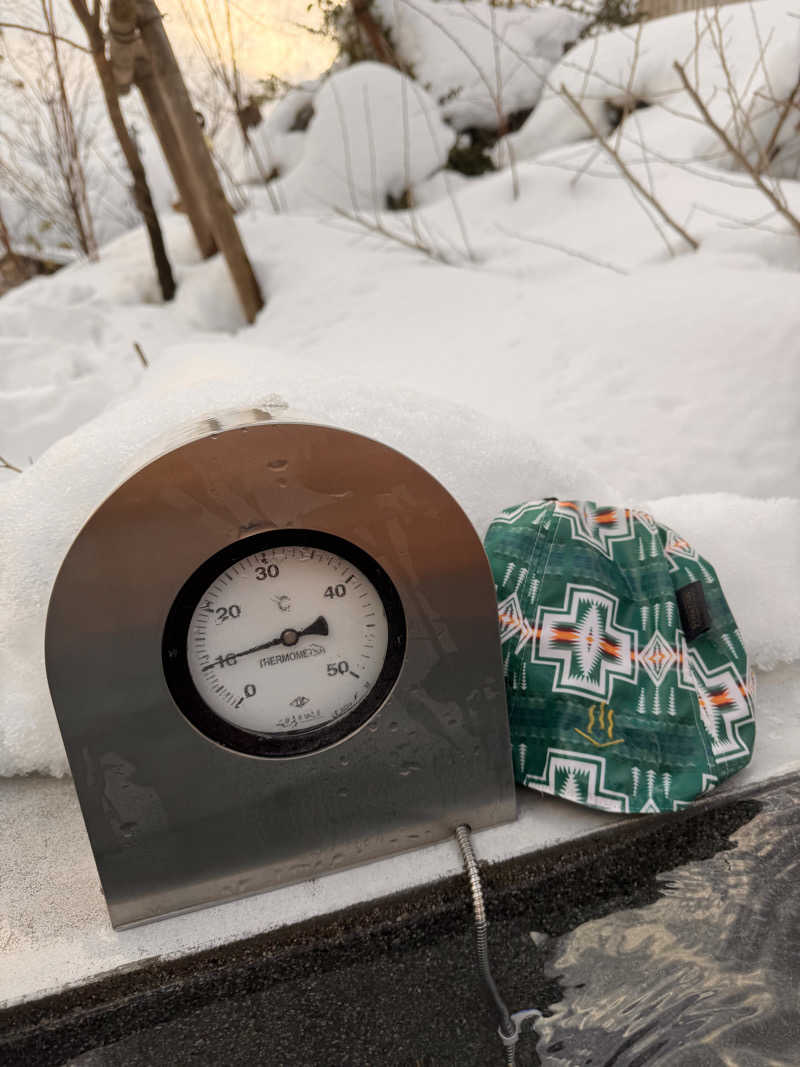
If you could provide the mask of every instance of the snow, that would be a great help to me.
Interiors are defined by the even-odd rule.
[[[0,869],[4,869],[0,934],[6,953],[0,1001],[18,1002],[154,956],[181,955],[453,874],[461,865],[453,843],[119,934],[111,930],[72,784],[20,775],[65,776],[67,765],[46,683],[43,649],[47,605],[55,575],[75,534],[109,492],[153,452],[155,442],[206,415],[258,405],[365,433],[398,448],[429,469],[458,500],[481,535],[499,509],[552,494],[643,507],[683,536],[714,565],[757,670],[758,741],[753,762],[724,788],[736,789],[800,767],[800,449],[797,287],[800,241],[745,175],[722,169],[718,148],[676,89],[671,63],[693,46],[695,14],[678,16],[643,27],[631,93],[656,104],[625,121],[619,148],[633,172],[700,244],[695,253],[631,189],[549,88],[519,136],[517,170],[473,179],[441,169],[459,128],[494,123],[498,68],[506,110],[534,105],[548,71],[551,87],[567,81],[604,130],[606,101],[628,85],[637,30],[612,33],[579,45],[551,70],[580,21],[548,6],[491,8],[476,1],[378,0],[394,44],[419,81],[364,63],[287,94],[251,132],[260,163],[245,151],[233,122],[221,123],[216,144],[229,176],[246,181],[249,204],[236,218],[268,303],[254,325],[247,327],[222,259],[200,260],[186,218],[169,210],[175,191],[134,97],[126,103],[139,129],[179,290],[171,305],[161,303],[145,233],[130,225],[124,175],[91,92],[87,114],[105,166],[89,165],[103,246],[99,263],[76,263],[0,298],[0,454],[25,472],[0,471],[0,766]],[[767,82],[754,27],[762,34],[771,94],[786,93],[796,78],[798,25],[784,0],[765,0],[720,11],[730,68],[761,145],[772,122],[768,107],[757,116]],[[517,822],[477,835],[478,856],[495,861],[579,836],[604,824],[606,816],[525,794]],[[703,42],[690,71],[721,121],[732,114],[713,49]],[[777,185],[789,208],[800,216],[800,182],[786,178]],[[413,210],[386,211],[386,200],[411,188]],[[22,121],[18,111],[0,106],[0,135]],[[56,229],[32,234],[54,250],[63,235]],[[259,184],[263,168],[281,173],[269,190]],[[315,113],[306,133],[295,127],[310,105]],[[788,141],[775,162],[794,158]],[[3,193],[3,211],[20,211]]]
[[[0,585],[0,775],[67,771],[42,668],[47,598],[60,561],[83,522],[161,433],[210,412],[250,406],[278,394],[295,413],[364,432],[396,446],[430,469],[459,500],[480,533],[499,509],[539,496],[587,497],[605,503],[643,503],[713,562],[760,671],[773,671],[800,658],[798,529],[800,486],[796,288],[800,243],[749,180],[697,159],[696,123],[671,125],[680,157],[629,155],[629,165],[701,244],[696,254],[634,197],[613,163],[585,142],[552,148],[517,167],[518,200],[508,171],[471,181],[440,169],[455,138],[433,96],[398,71],[365,62],[296,92],[267,117],[256,143],[295,136],[299,158],[271,188],[250,186],[251,206],[237,218],[268,303],[255,325],[246,327],[225,266],[219,257],[201,263],[185,217],[162,215],[179,291],[172,305],[161,304],[144,233],[134,229],[105,246],[99,264],[81,263],[12,291],[0,301],[0,454],[25,471],[1,470]],[[652,92],[691,20],[682,15],[642,30],[642,91]],[[403,31],[421,47],[416,64],[432,63],[445,79],[452,71],[434,39],[407,21]],[[633,114],[627,123],[628,153],[634,131],[675,116],[653,109]],[[436,10],[473,30],[472,0],[450,12],[446,0]],[[416,209],[385,212],[385,201],[413,187]],[[800,213],[800,184],[785,179],[780,187],[791,209]],[[497,12],[497,17],[533,18],[546,28],[551,10]],[[631,32],[597,39],[612,58]],[[313,98],[314,115],[306,134],[291,128]],[[785,7],[767,0],[757,9],[777,19]],[[774,79],[785,77],[783,51],[777,50]],[[744,27],[744,7],[723,13]],[[510,41],[522,29],[503,22]],[[150,361],[141,365],[134,341]]]
[[[99,265],[77,266],[14,291],[0,302],[0,336],[5,338],[14,388],[0,394],[10,412],[24,395],[55,443],[21,477],[6,473],[2,502],[0,616],[9,620],[0,654],[5,683],[0,708],[0,773],[66,773],[66,763],[47,691],[42,659],[47,598],[60,561],[84,520],[141,457],[150,439],[211,411],[248,407],[278,393],[301,415],[367,433],[399,448],[431,470],[455,495],[481,533],[498,510],[525,499],[555,494],[610,502],[650,499],[649,510],[678,530],[714,563],[759,667],[800,657],[797,537],[799,503],[715,494],[719,488],[753,496],[797,494],[794,310],[786,295],[795,277],[736,246],[713,252],[714,219],[707,219],[712,249],[702,256],[653,263],[659,240],[620,184],[587,176],[584,207],[560,230],[563,242],[577,244],[590,217],[606,217],[605,197],[625,215],[628,242],[614,251],[633,273],[625,276],[503,234],[539,229],[570,191],[568,170],[532,167],[522,173],[525,197],[514,204],[503,174],[462,192],[461,204],[483,258],[480,265],[457,270],[346,224],[253,212],[240,222],[270,303],[258,323],[247,330],[221,261],[196,262],[183,220],[173,219],[166,234],[177,259],[180,295],[171,307],[139,302],[153,298],[146,244],[138,231],[112,244]],[[54,409],[40,393],[42,374],[61,373],[61,395],[77,405],[88,381],[117,400],[91,422],[78,409]],[[37,451],[33,428],[20,423],[13,437],[3,427],[0,453],[18,459],[22,448]],[[429,223],[444,232],[453,208],[447,200],[431,207]],[[28,358],[37,338],[49,361],[45,372]],[[152,364],[145,371],[133,354],[132,339],[138,339]],[[591,247],[603,251],[602,230]],[[675,492],[695,495],[652,500]]]
[[[499,113],[508,114],[535,106],[547,74],[563,53],[565,45],[573,43],[588,20],[563,8],[545,3],[529,6],[492,6],[480,0],[377,0],[373,8],[389,31],[391,43],[399,60],[413,71],[414,76],[442,105],[442,113],[457,130],[473,127],[497,129]]]
[[[562,85],[579,101],[600,134],[610,132],[613,109],[636,102],[652,106],[646,113],[636,112],[625,122],[629,150],[638,155],[641,142],[652,152],[668,158],[719,160],[722,154],[716,135],[698,120],[697,110],[672,64],[679,61],[713,117],[754,160],[769,142],[778,118],[779,102],[788,96],[796,83],[800,48],[800,34],[793,0],[764,0],[760,2],[691,11],[586,39],[569,52],[551,72],[539,106],[518,132],[507,137],[515,159],[531,158],[548,149],[591,137],[587,124],[560,92]],[[797,138],[792,122],[785,123],[775,143],[778,148]],[[496,153],[501,160],[508,160],[505,146]],[[796,150],[790,154],[796,165]]]
[[[384,64],[360,63],[331,75],[314,97],[314,114],[304,141],[302,158],[286,178],[275,183],[283,211],[312,210],[329,207],[345,212],[383,210],[389,196],[399,199],[404,192],[444,166],[456,135],[441,121],[435,101],[414,81]]]

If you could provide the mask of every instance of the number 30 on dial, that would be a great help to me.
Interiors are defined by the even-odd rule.
[[[374,559],[352,543],[317,531],[295,530],[258,535],[237,542],[212,556],[187,580],[172,606],[164,629],[163,652],[165,678],[176,704],[194,726],[213,741],[249,755],[280,757],[305,755],[337,742],[364,724],[383,704],[399,674],[405,649],[406,629],[402,603],[392,580]]]

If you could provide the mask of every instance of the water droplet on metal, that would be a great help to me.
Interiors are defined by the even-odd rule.
[[[279,488],[285,488],[288,486],[288,482],[286,478],[280,478],[276,481]]]
[[[287,469],[288,465],[288,461],[285,459],[275,459],[269,461],[267,464],[268,469],[275,471],[279,471]]]

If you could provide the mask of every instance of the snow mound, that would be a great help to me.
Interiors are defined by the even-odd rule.
[[[543,442],[486,418],[477,411],[411,390],[369,384],[344,377],[324,378],[313,368],[305,370],[275,351],[223,343],[179,346],[150,371],[130,397],[52,446],[26,474],[0,485],[0,510],[5,518],[0,529],[0,620],[0,776],[39,772],[56,775],[68,773],[66,759],[46,683],[44,663],[44,630],[50,591],[64,555],[84,522],[119,482],[139,466],[151,440],[216,412],[267,405],[277,392],[311,421],[334,423],[377,438],[405,452],[439,478],[462,505],[481,534],[495,514],[521,495],[535,497],[553,493],[608,498],[614,487],[556,456]]]
[[[800,35],[793,0],[760,0],[760,2],[692,11],[614,31],[584,41],[566,55],[550,73],[547,86],[533,115],[495,154],[500,162],[507,160],[509,147],[517,159],[530,158],[548,149],[591,137],[587,124],[560,92],[562,85],[579,101],[601,135],[608,134],[622,109],[652,104],[652,113],[633,112],[625,126],[640,125],[640,140],[651,150],[669,157],[718,160],[723,156],[717,136],[701,122],[696,106],[684,89],[673,64],[679,61],[713,117],[754,160],[771,139],[783,101],[795,87],[800,56]],[[792,122],[785,122],[774,146],[790,151],[790,142],[798,138]]]
[[[382,64],[361,62],[330,76],[314,99],[314,115],[304,139],[303,157],[285,179],[274,183],[282,210],[319,210],[325,206],[347,212],[385,209],[388,195],[398,199],[409,189],[445,165],[456,134],[441,121],[435,101],[410,78]]]
[[[374,8],[388,29],[395,52],[440,104],[443,116],[458,130],[470,127],[497,129],[499,116],[534,107],[539,98],[546,75],[563,54],[565,46],[576,41],[587,19],[562,8],[543,3],[532,6],[496,6],[481,0],[376,0]]]

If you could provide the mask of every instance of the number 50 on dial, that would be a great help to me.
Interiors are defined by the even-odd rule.
[[[188,579],[175,600],[165,626],[163,645],[164,674],[177,705],[198,730],[219,743],[250,755],[280,757],[304,755],[337,742],[364,724],[386,699],[399,673],[405,648],[405,620],[400,598],[388,575],[372,557],[348,541],[315,530],[293,530],[258,535],[237,542],[211,557]]]

